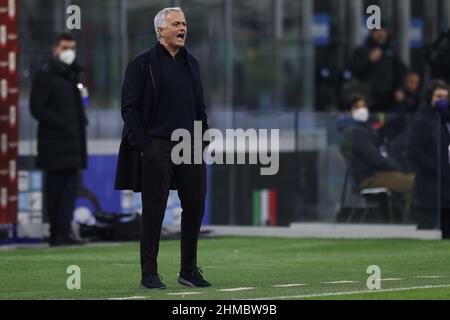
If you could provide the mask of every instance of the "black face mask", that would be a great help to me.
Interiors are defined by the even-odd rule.
[[[443,99],[436,101],[434,105],[436,111],[439,113],[442,120],[443,121],[447,123],[450,122],[450,110],[449,103],[448,99]]]
[[[449,100],[447,99],[441,99],[435,102],[435,106],[438,111],[443,114],[449,114]]]

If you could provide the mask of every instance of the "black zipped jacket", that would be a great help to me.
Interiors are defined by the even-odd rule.
[[[69,67],[51,57],[45,61],[35,76],[32,85],[30,97],[30,110],[32,115],[38,122],[38,130],[37,137],[38,147],[37,166],[43,170],[52,171],[59,171],[85,169],[87,165],[86,128],[88,122],[77,85],[80,81],[80,75],[83,69],[76,62]]]
[[[124,124],[117,165],[115,187],[116,190],[131,190],[135,192],[142,192],[142,174],[141,153],[149,139],[147,133],[155,117],[158,106],[158,96],[160,88],[161,62],[156,45],[148,51],[138,56],[129,62],[125,75],[122,88],[122,92],[121,113]],[[209,128],[205,107],[203,90],[200,76],[199,65],[196,59],[188,52],[187,57],[188,66],[191,73],[194,85],[196,120],[202,122],[204,132]],[[172,183],[172,189],[176,189],[175,183]]]

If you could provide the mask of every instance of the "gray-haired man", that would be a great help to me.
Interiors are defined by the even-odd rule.
[[[206,190],[206,164],[187,164],[175,165],[171,159],[171,151],[178,142],[171,141],[172,132],[177,129],[187,129],[193,134],[195,121],[202,121],[204,131],[208,128],[198,62],[184,49],[187,33],[186,19],[180,8],[166,8],[155,16],[155,30],[159,40],[152,49],[132,60],[127,67],[122,90],[122,115],[124,122],[123,136],[119,155],[115,189],[142,192],[141,264],[142,272],[141,287],[151,289],[165,289],[157,270],[157,260],[162,224],[170,189],[177,189],[183,211],[181,226],[181,267],[178,283],[191,287],[206,287],[211,286],[202,276],[197,264],[197,246],[204,209]]]

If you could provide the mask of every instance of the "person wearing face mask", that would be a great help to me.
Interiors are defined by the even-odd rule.
[[[366,188],[386,188],[394,192],[402,194],[406,197],[412,197],[414,182],[414,176],[402,173],[398,164],[389,158],[379,142],[378,134],[369,126],[368,122],[370,115],[364,95],[354,94],[349,97],[347,105],[349,113],[338,122],[338,128],[342,135],[341,146],[341,153],[344,157],[351,172],[353,181],[360,190]]]
[[[450,124],[449,91],[447,84],[441,80],[433,80],[425,93],[425,101],[418,110],[412,125],[408,141],[407,154],[416,167],[417,178],[415,188],[415,207],[417,214],[419,229],[434,229],[440,226],[443,238],[450,239]]]
[[[38,122],[38,153],[36,165],[45,172],[45,195],[46,211],[50,224],[50,245],[54,246],[63,245],[77,245],[83,243],[73,235],[71,226],[78,187],[77,183],[79,170],[85,169],[87,162],[86,139],[86,130],[87,120],[83,104],[84,98],[81,90],[85,88],[80,82],[80,76],[83,69],[76,61],[76,40],[70,33],[61,33],[55,39],[51,56],[43,63],[33,80],[30,97],[30,110],[32,115]]]

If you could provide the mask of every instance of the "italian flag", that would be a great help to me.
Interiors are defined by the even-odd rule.
[[[257,190],[253,192],[253,226],[277,226],[277,192],[272,189],[263,189],[261,190]]]

